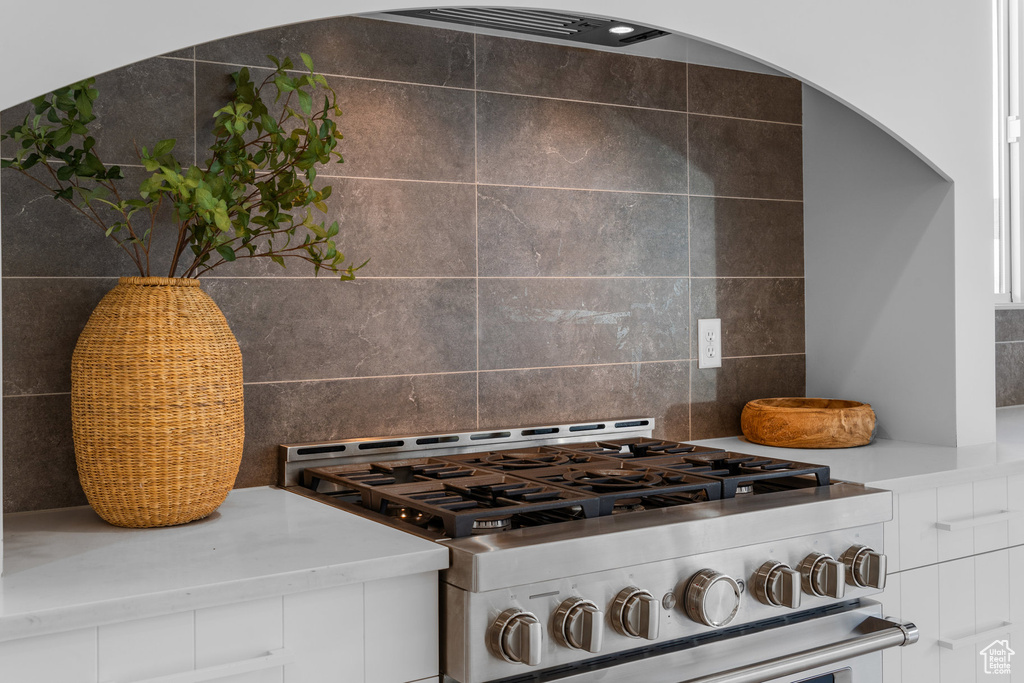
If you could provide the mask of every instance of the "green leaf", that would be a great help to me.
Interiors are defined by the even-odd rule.
[[[312,99],[310,94],[306,91],[298,90],[297,93],[302,111],[307,115],[310,115],[312,110]]]
[[[224,260],[230,262],[235,261],[237,257],[235,253],[230,247],[225,245],[216,246],[216,250]]]
[[[161,157],[171,152],[176,144],[176,139],[166,139],[158,142],[155,146],[152,155],[154,157]]]
[[[300,52],[300,56],[304,64],[311,73],[314,69],[312,60],[308,54]]]
[[[67,181],[75,175],[75,168],[71,166],[64,165],[57,169],[56,175],[59,181]]]

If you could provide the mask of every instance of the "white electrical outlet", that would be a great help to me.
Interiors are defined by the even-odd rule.
[[[721,367],[722,363],[721,328],[721,319],[703,319],[698,321],[698,347],[697,351],[699,368],[714,368]]]

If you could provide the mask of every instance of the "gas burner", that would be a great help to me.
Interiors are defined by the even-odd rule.
[[[512,528],[512,514],[502,516],[477,519],[473,522],[472,529],[472,534],[482,534],[506,531]]]
[[[653,487],[661,484],[662,478],[656,473],[648,469],[618,469],[606,467],[588,467],[583,470],[570,467],[565,470],[563,476],[565,480],[575,486],[585,487],[598,493],[610,492],[636,489],[640,487]]]
[[[754,487],[752,482],[747,484],[738,484],[735,491],[735,495],[739,496],[740,495],[752,494],[754,491]]]
[[[560,465],[568,463],[570,459],[567,454],[558,452],[548,453],[534,453],[515,451],[495,452],[485,455],[481,460],[482,465],[510,471]]]
[[[520,448],[512,450],[447,456],[438,459],[470,467],[477,467],[506,472],[514,474],[523,470],[561,465],[586,460],[587,456],[557,447],[542,447]]]
[[[617,514],[621,514],[629,512],[638,512],[646,509],[640,498],[626,498],[615,501],[612,512],[613,515]]]
[[[578,452],[620,459],[634,459],[672,455],[716,453],[722,453],[721,449],[716,449],[690,444],[643,437],[634,438],[606,440],[574,445],[569,445],[565,447]]]
[[[413,525],[418,527],[425,528],[435,519],[434,515],[418,509],[402,506],[387,507],[386,513],[388,516]]]

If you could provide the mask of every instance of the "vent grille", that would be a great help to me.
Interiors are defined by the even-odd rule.
[[[669,34],[664,31],[608,19],[540,10],[530,10],[510,8],[488,8],[465,7],[461,8],[441,8],[390,12],[386,14],[418,18],[440,23],[466,25],[611,47],[624,47]],[[631,32],[624,34],[616,34],[609,31],[611,27],[624,25],[633,28]]]

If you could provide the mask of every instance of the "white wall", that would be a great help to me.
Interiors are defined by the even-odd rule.
[[[929,397],[952,396],[956,391],[953,280],[934,275],[953,272],[955,266],[953,185],[875,125],[835,100],[804,86],[804,160],[807,389],[809,395],[843,397],[872,403],[877,414],[880,437],[939,444],[956,443],[955,404]]]
[[[910,392],[920,411],[930,410],[952,421],[953,431],[940,437],[912,430],[921,439],[966,445],[994,440],[994,327],[991,301],[990,162],[990,3],[979,0],[859,0],[855,2],[808,0],[628,0],[559,0],[558,8],[633,20],[691,35],[768,63],[853,107],[912,149],[953,185],[953,245],[953,264],[921,265],[919,274],[936,298],[927,308],[948,337],[934,359],[939,373],[952,372],[955,393],[948,393],[948,380],[937,394],[926,384]],[[301,4],[251,0],[242,9],[236,4],[182,0],[167,12],[164,6],[130,0],[108,0],[100,4],[59,0],[46,6],[47,34],[15,27],[36,25],[38,8],[30,3],[5,3],[2,16],[7,29],[0,50],[4,66],[0,109],[80,78],[163,52],[226,35],[281,24],[341,14],[363,13],[410,6],[397,0],[307,0]],[[852,374],[860,349],[851,348],[849,354],[836,354],[834,374]],[[898,356],[882,361],[878,371],[895,376],[902,370]],[[900,343],[916,346],[929,336],[915,326]],[[841,264],[842,254],[825,253],[819,265]],[[536,0],[502,0],[508,6],[537,6]],[[818,386],[820,367],[809,372],[810,386]],[[954,325],[949,348],[949,321]]]

